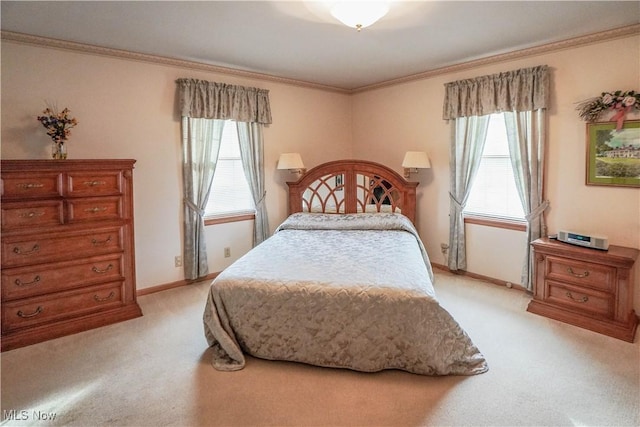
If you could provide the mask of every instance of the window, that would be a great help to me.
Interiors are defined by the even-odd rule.
[[[207,218],[214,218],[255,214],[255,207],[248,183],[245,177],[242,164],[238,134],[235,122],[228,120],[224,125],[220,149],[210,195],[205,209]]]
[[[485,144],[480,165],[471,189],[464,212],[467,214],[485,216],[509,220],[524,220],[524,213],[517,190],[511,164],[508,146],[506,129],[503,114],[499,113],[491,115]]]

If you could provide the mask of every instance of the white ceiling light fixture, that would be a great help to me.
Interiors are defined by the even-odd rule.
[[[389,10],[389,2],[383,1],[363,1],[353,0],[351,1],[340,1],[335,3],[330,10],[331,15],[349,27],[356,28],[358,32],[363,28],[370,26],[387,14]]]

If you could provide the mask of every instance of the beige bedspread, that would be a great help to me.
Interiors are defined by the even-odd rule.
[[[437,301],[432,283],[433,276],[427,254],[411,222],[401,214],[384,213],[347,215],[300,213],[289,217],[272,236],[221,273],[212,283],[204,314],[205,336],[212,350],[214,368],[221,370],[236,370],[245,367],[244,353],[265,359],[301,362],[320,366],[346,368],[368,372],[390,369],[399,369],[424,375],[470,375],[485,372],[488,368],[483,356],[454,319]]]

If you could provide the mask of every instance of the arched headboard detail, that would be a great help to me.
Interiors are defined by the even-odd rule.
[[[296,182],[287,182],[289,189],[289,210],[290,214],[302,212],[343,213],[372,212],[400,212],[415,223],[416,211],[416,188],[419,183],[406,181],[402,176],[393,170],[381,164],[369,161],[359,160],[339,160],[325,163],[312,168]]]

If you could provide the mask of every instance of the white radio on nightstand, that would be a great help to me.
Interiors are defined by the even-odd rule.
[[[568,243],[589,248],[597,249],[602,250],[608,250],[609,245],[608,240],[606,237],[583,234],[573,232],[564,230],[559,230],[557,236],[557,240]]]

